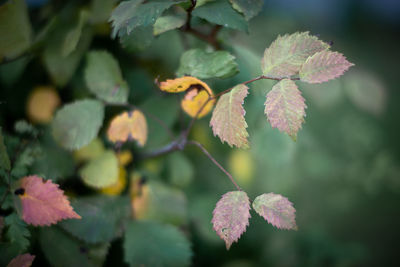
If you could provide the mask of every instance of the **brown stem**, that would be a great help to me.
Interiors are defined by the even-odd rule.
[[[235,181],[231,174],[224,168],[223,168],[221,164],[219,164],[215,158],[211,156],[211,154],[205,149],[203,145],[196,141],[190,140],[186,143],[189,144],[197,146],[217,167],[227,175],[230,180],[234,185],[237,189],[237,190],[242,191],[242,190],[238,184]]]

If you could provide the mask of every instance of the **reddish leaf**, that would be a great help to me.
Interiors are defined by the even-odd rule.
[[[322,51],[330,47],[329,45],[321,41],[316,37],[311,35],[307,32],[303,32],[301,33],[296,33],[289,35],[280,36],[266,49],[261,63],[263,74],[269,76],[280,78],[287,77],[297,74],[299,72],[300,68],[309,56],[311,56],[317,52]]]
[[[230,92],[223,95],[219,99],[211,119],[210,124],[213,130],[214,136],[218,135],[223,143],[225,140],[230,146],[234,145],[240,148],[248,148],[248,139],[247,141],[248,134],[246,128],[248,127],[244,117],[245,111],[243,107],[244,98],[248,95],[248,86],[240,84],[233,88]]]
[[[22,203],[22,219],[27,223],[35,226],[52,225],[63,219],[73,218],[78,219],[82,218],[78,214],[74,212],[67,198],[57,184],[52,183],[52,181],[48,180],[44,182],[43,179],[37,176],[28,176],[20,179],[20,186],[23,193],[19,195]]]
[[[320,83],[325,82],[340,76],[352,66],[355,64],[348,62],[345,57],[341,54],[337,52],[325,51],[321,51],[308,58],[301,68],[299,73],[301,81],[304,81],[310,83]]]
[[[35,257],[34,255],[31,255],[27,253],[25,254],[19,255],[12,259],[8,265],[6,266],[9,267],[30,267]]]
[[[277,83],[267,95],[267,98],[265,104],[265,113],[267,116],[268,120],[273,128],[277,128],[281,131],[285,132],[294,140],[296,140],[297,133],[301,126],[302,122],[304,122],[305,110],[306,107],[304,98],[301,96],[301,92],[299,91],[297,86],[292,80],[284,79]]]
[[[220,237],[226,242],[226,247],[229,251],[230,246],[239,239],[243,232],[245,232],[246,228],[249,224],[250,213],[249,212],[250,208],[249,201],[248,197],[246,193],[242,191],[234,191],[224,194],[218,202],[213,212],[213,216],[212,221],[214,229]]]
[[[295,209],[292,204],[287,198],[275,193],[269,193],[267,194],[263,194],[257,197],[254,201],[252,205],[255,211],[272,225],[278,228],[285,229],[290,229],[297,230],[297,226],[295,220]]]

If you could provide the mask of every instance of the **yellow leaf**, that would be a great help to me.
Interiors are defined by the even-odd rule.
[[[176,93],[185,91],[191,88],[192,87],[201,87],[205,89],[211,93],[211,90],[206,83],[194,77],[188,76],[184,76],[184,77],[173,79],[174,80],[169,79],[165,81],[160,83],[159,86],[162,91],[164,91],[172,93]]]
[[[130,163],[133,159],[132,153],[128,150],[126,150],[119,152],[117,155],[118,161],[121,166],[125,166]]]
[[[230,154],[228,162],[228,165],[232,175],[241,184],[246,185],[251,183],[253,179],[254,173],[254,162],[251,156],[250,152],[246,151],[239,150],[235,150]]]
[[[102,142],[99,138],[96,138],[87,145],[74,152],[74,158],[79,162],[93,159],[103,154],[105,150],[104,146]]]
[[[139,173],[135,172],[133,172],[131,177],[131,181],[130,192],[132,212],[134,216],[135,219],[142,219],[146,217],[147,212],[149,208],[150,199],[149,196],[149,186],[143,182],[143,178],[142,177]]]
[[[204,105],[212,95],[212,92],[207,91],[203,89],[193,88],[187,92],[184,98],[181,102],[182,109],[186,112],[189,116],[194,117],[196,116],[199,110],[204,106],[204,108],[202,110],[198,116],[198,118],[200,118],[208,114],[212,109],[215,103],[215,100],[210,100],[205,106]]]
[[[60,99],[58,94],[53,87],[45,86],[40,86],[33,89],[33,90],[29,96],[27,104],[27,114],[30,120],[34,123],[44,123],[42,124],[48,123],[52,120],[55,109],[60,105]]]
[[[147,123],[145,118],[142,112],[138,110],[134,110],[133,112],[124,112],[116,117],[112,120],[107,132],[108,139],[113,142],[125,142],[129,139],[133,139],[137,141],[140,146],[144,146],[147,140]]]
[[[102,193],[108,195],[119,195],[125,189],[127,182],[127,174],[125,168],[121,167],[119,169],[118,179],[116,183],[110,186],[104,188],[99,191]]]

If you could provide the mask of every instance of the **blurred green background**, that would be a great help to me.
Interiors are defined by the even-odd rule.
[[[234,189],[223,173],[195,148],[188,148],[182,155],[174,154],[149,162],[139,163],[135,168],[142,170],[152,177],[169,182],[177,176],[175,184],[182,183],[182,175],[174,173],[170,166],[188,165],[186,186],[180,186],[187,199],[183,228],[194,246],[193,266],[249,267],[254,266],[398,266],[400,230],[400,148],[399,135],[400,93],[398,86],[400,55],[399,51],[400,31],[400,2],[395,0],[303,0],[266,0],[262,13],[250,22],[250,34],[222,30],[219,37],[225,41],[224,46],[237,57],[240,73],[230,79],[207,81],[216,93],[260,74],[260,61],[263,51],[280,34],[309,31],[324,40],[333,42],[332,50],[339,51],[355,64],[343,77],[321,85],[299,84],[308,105],[306,121],[295,144],[289,137],[270,127],[263,113],[264,96],[274,83],[262,81],[253,83],[245,104],[251,147],[249,151],[240,151],[230,148],[212,136],[212,132],[208,125],[210,116],[197,122],[191,137],[199,141],[225,166],[230,170],[251,198],[265,192],[274,192],[288,197],[297,210],[298,232],[282,231],[274,228],[253,212],[250,226],[240,240],[228,251],[213,230],[210,222],[215,204],[223,193]],[[159,75],[163,79],[173,77],[184,49],[179,31],[173,31],[156,38],[146,50],[123,50],[118,42],[110,39],[108,35],[97,35],[92,42],[91,49],[108,49],[118,58],[131,89],[130,101],[167,120],[177,133],[180,129],[178,103],[174,96],[158,95],[153,79]],[[19,63],[0,66],[0,124],[10,132],[16,120],[26,118],[25,104],[30,91],[37,85],[48,85],[53,83],[39,58],[23,59]],[[70,82],[58,91],[64,104],[89,94],[83,84],[82,71],[83,59]],[[168,141],[166,133],[150,125],[148,150]],[[32,21],[40,21],[43,14],[41,7],[48,1],[28,1]],[[106,266],[122,264],[118,241],[112,245]],[[189,37],[190,47],[204,47],[205,44]],[[40,256],[33,266],[44,264]],[[184,123],[190,119],[186,115],[182,115]]]

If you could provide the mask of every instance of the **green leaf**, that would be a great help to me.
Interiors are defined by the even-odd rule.
[[[163,183],[156,181],[152,181],[142,186],[147,188],[148,193],[144,193],[139,196],[147,199],[147,207],[139,207],[145,211],[139,216],[141,220],[151,220],[168,223],[179,225],[185,223],[187,218],[187,200],[185,194],[180,190],[176,188],[171,187]]]
[[[193,181],[194,171],[193,164],[189,160],[183,153],[179,152],[174,152],[173,154],[169,155],[168,160],[168,178],[171,184],[175,185],[179,187],[184,187],[191,183],[192,179]]]
[[[81,37],[82,31],[89,17],[89,15],[88,11],[82,9],[79,13],[79,17],[75,27],[68,31],[65,38],[62,49],[62,56],[65,57],[71,54],[76,48],[78,44]]]
[[[114,0],[93,0],[91,1],[90,10],[90,21],[95,24],[106,22],[110,16],[113,9],[116,1]]]
[[[32,137],[36,137],[38,133],[38,130],[31,124],[24,120],[20,120],[16,122],[14,126],[16,132],[20,134],[28,134],[34,136]]]
[[[16,57],[26,51],[29,47],[31,43],[31,26],[29,20],[28,11],[24,0],[14,0],[12,1],[6,1],[8,2],[0,6],[0,62],[5,58],[12,58]]]
[[[118,197],[97,196],[95,197],[84,197],[72,200],[71,204],[76,212],[83,218],[79,221],[75,220],[66,220],[61,222],[60,226],[77,238],[89,243],[109,242],[121,234],[122,228],[123,225],[130,213],[130,207],[128,198]]]
[[[238,66],[235,61],[235,57],[226,51],[222,51],[208,52],[204,50],[200,49],[192,49],[185,52],[182,56],[180,62],[180,66],[177,72],[177,76],[183,76],[187,75],[199,78],[200,79],[205,79],[217,77],[218,78],[226,78],[230,77],[234,75],[238,72]]]
[[[91,92],[95,94],[100,99],[112,103],[127,103],[129,89],[128,85],[124,79],[123,79],[121,71],[117,61],[111,54],[106,51],[91,51],[87,57],[87,64],[85,70],[85,78],[86,84]]]
[[[46,46],[43,54],[44,64],[51,77],[55,84],[62,87],[65,86],[74,74],[84,54],[89,47],[92,39],[92,32],[90,28],[86,27],[83,29],[84,33],[81,37],[77,45],[75,50],[66,57],[63,56],[63,52],[64,42],[71,28],[68,24],[60,26],[56,29],[51,34],[46,42]]]
[[[8,155],[7,150],[5,146],[3,137],[2,133],[2,129],[0,126],[0,168],[2,168],[8,171],[9,171],[11,167],[10,162]]]
[[[191,251],[189,242],[181,232],[175,227],[168,225],[164,225],[154,222],[131,222],[128,226],[125,234],[124,243],[124,249],[125,261],[132,266],[153,266],[176,267],[189,266],[192,252]]]
[[[248,20],[249,20],[257,15],[262,9],[263,4],[263,0],[230,0],[230,4],[231,3],[233,8],[244,15],[247,21]]]
[[[7,230],[5,235],[7,239],[11,242],[12,245],[16,245],[18,249],[19,253],[25,252],[29,245],[29,241],[28,238],[30,237],[30,233],[28,229],[27,230],[27,225],[20,219],[18,215],[15,212],[5,217],[5,225],[8,226],[8,230]]]
[[[118,178],[118,159],[113,151],[110,150],[105,152],[100,156],[90,161],[81,169],[80,174],[84,182],[89,186],[96,188],[103,188],[111,185],[117,182]]]
[[[142,4],[143,0],[133,0],[129,1],[121,2],[111,15],[110,22],[111,20],[113,28],[112,35],[114,39],[117,35],[122,36],[126,34],[130,34],[135,28],[140,27],[150,26],[154,24],[159,16],[167,9],[171,6],[178,3],[184,1],[163,0],[165,1],[155,1],[144,3]]]
[[[243,31],[248,31],[248,24],[244,17],[240,14],[234,10],[227,0],[219,0],[214,2],[208,3],[197,8],[193,11],[193,15],[206,20],[211,23],[214,23],[226,27]]]
[[[27,147],[26,147],[20,154],[14,164],[13,168],[11,172],[11,175],[17,178],[20,178],[28,174],[28,167],[32,166],[32,165],[36,159],[42,155],[42,150],[40,146],[38,145],[31,145]]]
[[[53,136],[58,143],[66,149],[75,150],[80,148],[88,144],[96,137],[101,126],[102,126],[104,114],[104,107],[102,103],[96,100],[81,100],[66,105],[57,112],[52,124],[52,132]]]
[[[154,25],[154,29],[153,31],[154,35],[158,35],[170,30],[174,29],[179,28],[185,24],[186,20],[184,16],[174,15],[168,15],[170,16],[165,16],[159,17],[156,21]]]
[[[278,78],[289,77],[298,73],[301,67],[308,57],[313,55],[318,52],[328,49],[329,45],[321,41],[316,37],[311,35],[307,32],[297,33],[289,35],[280,36],[265,50],[263,58],[261,62],[262,70],[264,75]]]
[[[42,250],[46,258],[52,266],[62,267],[79,266],[86,266],[90,267],[97,266],[102,266],[108,251],[109,243],[104,243],[93,246],[85,244],[70,236],[60,229],[55,226],[40,229],[39,240]]]
[[[144,27],[138,27],[132,31],[129,35],[124,35],[120,37],[120,41],[123,48],[127,51],[131,53],[135,53],[135,52],[144,50],[145,49],[151,45],[154,40],[153,30],[153,26],[148,26]]]

